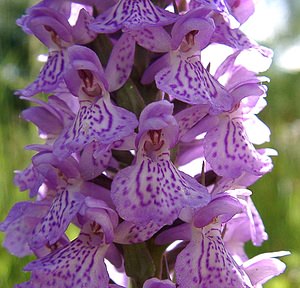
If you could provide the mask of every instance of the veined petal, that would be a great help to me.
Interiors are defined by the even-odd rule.
[[[97,177],[99,175],[105,170],[112,156],[111,149],[107,149],[106,145],[102,145],[98,142],[93,141],[85,146],[80,156],[79,165],[79,169],[81,176],[84,180],[90,180]]]
[[[171,38],[169,34],[167,33],[165,29],[159,26],[151,26],[138,30],[131,30],[130,33],[135,39],[136,42],[141,46],[153,52],[164,53],[162,52],[167,52],[171,50]]]
[[[96,32],[103,33],[112,33],[122,28],[137,29],[148,26],[160,26],[167,25],[173,23],[178,16],[158,7],[156,7],[148,0],[119,0],[116,4],[101,15],[97,17],[95,22],[91,25],[91,29],[95,30]]]
[[[89,26],[93,19],[93,18],[85,9],[81,9],[79,13],[78,18],[76,23],[72,28],[72,33],[74,40],[75,44],[85,44],[90,42],[94,40],[97,36],[95,32],[90,30]]]
[[[218,126],[207,133],[204,139],[205,143],[204,145],[205,157],[215,172],[219,175],[231,178],[237,178],[245,171],[255,175],[261,175],[269,171],[272,167],[271,159],[266,155],[262,155],[257,151],[249,140],[243,126],[242,122],[238,119],[222,118]]]
[[[187,108],[181,111],[175,115],[175,119],[177,120],[179,127],[179,139],[192,129],[193,126],[208,114],[208,105],[194,105],[192,106]],[[196,136],[199,134],[198,132]]]
[[[248,288],[253,287],[247,275],[236,263],[224,246],[221,235],[221,228],[219,223],[211,224],[201,229],[194,228],[192,240],[177,257],[175,266],[176,280],[179,288],[183,288],[187,287],[192,288],[197,288],[201,287],[210,288],[233,288],[231,287]]]
[[[131,72],[134,61],[135,47],[135,40],[133,36],[129,33],[124,33],[117,42],[114,47],[112,51],[107,65],[105,71],[105,78],[109,80],[109,91],[111,92],[116,90],[123,86],[123,85],[127,80]]]
[[[79,210],[85,198],[80,194],[71,190],[75,188],[71,187],[61,187],[58,191],[48,212],[34,229],[33,236],[31,240],[30,247],[33,249],[39,248],[45,244],[49,242],[50,245],[54,244],[63,234],[72,220]]]
[[[139,225],[131,222],[124,221],[116,228],[115,232],[115,235],[114,242],[122,244],[126,244],[139,243],[143,242],[151,238],[161,227],[161,225],[159,225],[151,221],[144,225]]]
[[[6,236],[3,245],[11,254],[21,257],[31,254],[32,252],[28,244],[32,236],[32,232],[41,219],[45,214],[49,208],[49,203],[43,202],[19,202],[13,206],[4,222],[0,223],[0,231],[6,232]]]
[[[20,191],[24,191],[28,189],[29,189],[30,197],[33,197],[37,195],[38,191],[42,184],[44,180],[44,176],[39,173],[31,163],[27,168],[22,171],[15,171],[14,184],[18,186],[20,190]]]
[[[68,154],[82,150],[84,146],[94,141],[104,144],[110,144],[127,136],[133,133],[134,128],[139,124],[134,114],[120,107],[114,106],[111,102],[108,95],[106,99],[100,98],[97,102],[93,103],[92,101],[84,100],[80,102],[81,106],[72,127],[65,132],[54,145],[54,153],[62,157],[66,157]]]
[[[249,39],[239,28],[232,29],[229,25],[220,14],[218,16],[214,18],[216,26],[215,33],[212,37],[211,41],[227,45],[234,48],[241,50],[252,48],[254,48],[260,52],[263,56],[272,58],[273,54],[272,50],[265,47],[261,46],[254,41]]]
[[[104,256],[109,245],[95,245],[92,238],[89,234],[81,233],[79,237],[66,246],[42,258],[29,263],[24,269],[26,271],[32,271],[32,276],[29,282],[16,286],[22,288],[29,284],[31,288],[46,287],[60,288],[71,287],[87,287],[91,288],[106,287],[108,286],[109,279],[105,264],[104,263]]]
[[[157,87],[171,96],[181,101],[191,104],[209,104],[212,111],[227,111],[231,109],[232,105],[232,101],[231,97],[225,89],[203,66],[200,61],[199,55],[194,55],[188,56],[178,52],[172,52],[170,55],[170,66],[163,69],[160,72],[156,74],[155,79]]]
[[[171,224],[178,216],[182,208],[187,206],[200,207],[206,205],[209,200],[209,196],[204,187],[199,184],[195,181],[192,186],[188,175],[182,174],[177,170],[170,160],[162,157],[155,162],[150,159],[145,157],[142,161],[134,165],[121,170],[115,177],[112,184],[112,198],[117,210],[121,217],[130,222],[137,224],[146,225],[150,220],[159,225]]]
[[[22,96],[29,97],[41,92],[48,93],[53,92],[59,85],[63,80],[63,74],[65,69],[66,63],[66,49],[61,49],[63,50],[49,52],[47,63],[45,64],[36,80],[25,88],[16,92],[17,94]]]

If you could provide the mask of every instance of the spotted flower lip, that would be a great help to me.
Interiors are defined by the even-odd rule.
[[[172,135],[166,131],[170,128],[166,124],[171,122],[176,123],[174,118],[171,115],[173,106],[165,101],[159,101],[153,103],[144,109],[140,117],[140,124],[141,134],[137,136],[137,154],[134,164],[118,172],[113,181],[112,186],[112,198],[119,214],[125,220],[136,224],[143,225],[151,221],[161,226],[172,223],[178,216],[182,208],[186,206],[200,207],[205,205],[209,202],[210,198],[205,188],[191,177],[179,171],[170,160],[169,146],[174,141],[167,136]]]
[[[177,19],[177,15],[155,6],[148,0],[119,0],[117,3],[102,14],[97,17],[94,23],[91,24],[90,28],[99,33],[112,33],[117,31],[123,28],[127,28],[131,30],[137,30],[142,27],[153,26],[160,26],[167,25],[172,23]]]
[[[217,287],[238,287],[249,288],[253,287],[248,276],[242,268],[238,266],[225,247],[221,237],[221,226],[217,223],[215,224],[211,224],[201,229],[194,229],[192,239],[190,243],[183,250],[177,257],[175,268],[176,274],[176,280],[178,287],[189,287],[194,288],[199,287],[206,287],[210,288]]]
[[[95,288],[99,287],[99,283],[103,287],[107,287],[109,281],[109,277],[104,262],[105,254],[109,246],[105,244],[99,243],[98,237],[91,232],[90,233],[82,232],[77,239],[76,239],[69,244],[47,255],[28,264],[24,269],[27,271],[32,271],[31,279],[25,283],[16,286],[20,288],[29,287],[40,287],[44,286],[51,287],[75,287],[79,284]]]

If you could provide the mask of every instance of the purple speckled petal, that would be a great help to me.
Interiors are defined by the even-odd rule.
[[[84,146],[94,141],[100,142],[103,144],[110,144],[127,136],[133,133],[134,128],[139,124],[134,114],[118,106],[114,106],[111,102],[108,93],[107,95],[95,102],[84,100],[80,101],[81,106],[73,125],[61,137],[54,145],[54,153],[61,157],[65,157],[71,153],[82,150]]]
[[[172,23],[177,19],[177,15],[155,6],[148,0],[119,0],[118,3],[109,9],[104,13],[96,18],[96,21],[91,25],[91,29],[95,30],[96,32],[103,33],[112,33],[122,28],[134,29],[138,29],[138,31],[141,27],[154,26],[160,26],[167,25]]]
[[[36,170],[32,164],[30,164],[27,168],[22,171],[15,171],[14,184],[18,186],[21,191],[25,191],[25,190],[29,189],[30,197],[35,197],[38,193],[38,191],[42,184],[44,180],[44,177],[39,173]]]
[[[175,119],[177,120],[179,127],[179,139],[183,136],[198,122],[206,115],[207,115],[209,109],[208,105],[194,105],[192,106],[187,108],[183,110],[175,115]],[[198,132],[197,135],[199,134]]]
[[[195,181],[191,187],[188,176],[180,173],[169,159],[169,155],[166,151],[155,161],[145,157],[142,161],[134,165],[121,170],[115,177],[112,184],[111,196],[120,216],[126,220],[132,223],[146,225],[150,220],[159,225],[171,224],[178,216],[182,208],[186,206],[200,207],[206,205],[209,200],[209,195],[203,187]]]
[[[175,266],[176,280],[179,288],[183,288],[187,287],[192,288],[197,288],[201,287],[210,288],[218,288],[231,287],[248,288],[253,287],[248,277],[245,273],[236,263],[224,246],[221,235],[221,228],[219,223],[215,223],[200,229],[194,228],[192,240],[186,247],[177,257]]]
[[[69,187],[66,188],[62,187],[57,189],[57,194],[47,214],[43,218],[39,224],[35,227],[31,241],[30,246],[33,249],[39,248],[49,242],[50,245],[54,244],[62,235],[65,231],[73,218],[79,210],[85,198],[80,194],[75,192],[73,187]]]
[[[105,71],[105,78],[108,79],[109,85],[109,91],[111,92],[116,90],[122,87],[127,80],[131,72],[134,61],[135,47],[135,40],[133,36],[129,33],[123,33],[122,35],[114,46],[112,51],[107,65]]]
[[[221,120],[219,125],[207,133],[204,139],[205,143],[204,145],[205,157],[215,172],[219,175],[231,178],[237,178],[245,171],[255,175],[261,175],[272,169],[272,163],[270,158],[266,155],[262,155],[257,151],[249,140],[246,134],[241,120],[237,118],[231,119],[225,117]]]
[[[159,225],[151,221],[144,225],[138,225],[130,222],[124,221],[116,228],[115,233],[115,235],[114,242],[122,244],[126,244],[139,243],[146,241],[152,237],[161,227],[161,225]]]
[[[16,92],[17,94],[22,96],[29,97],[41,92],[48,93],[53,92],[63,80],[63,75],[66,64],[66,50],[62,49],[63,50],[49,52],[48,58],[47,62],[42,69],[36,80],[25,88]]]
[[[72,33],[74,41],[77,44],[84,44],[88,43],[92,41],[96,38],[97,34],[89,29],[89,26],[93,19],[93,18],[85,9],[81,9],[79,13],[78,18],[76,23],[72,28]]]
[[[261,246],[264,241],[268,239],[268,236],[266,232],[265,233],[265,228],[262,220],[253,202],[250,197],[247,197],[247,215],[249,219],[249,228],[250,230],[252,243],[256,246]]]
[[[249,39],[239,28],[231,29],[228,24],[220,14],[215,19],[216,29],[214,34],[211,40],[213,42],[224,44],[237,49],[242,50],[246,49],[253,48],[257,49],[263,56],[268,57],[273,57],[273,52],[269,49],[258,44],[253,40]]]
[[[32,271],[32,275],[29,282],[31,287],[35,288],[42,287],[64,288],[67,287],[87,287],[92,288],[107,287],[109,280],[108,274],[104,262],[104,256],[109,246],[105,245],[100,246],[94,243],[94,238],[99,237],[98,236],[81,233],[79,237],[68,245],[42,258],[29,263],[24,269],[26,271]],[[20,284],[19,288],[27,287]]]
[[[164,28],[157,26],[149,27],[151,26],[147,27],[143,28],[145,29],[137,30],[131,30],[130,33],[135,39],[136,42],[141,46],[153,52],[163,53],[171,50],[171,38]]]
[[[107,145],[103,145],[98,142],[93,141],[85,146],[80,156],[79,165],[79,169],[81,176],[84,180],[90,180],[95,178],[101,174],[106,168],[111,158],[112,154],[110,149],[106,149]]]
[[[161,280],[157,278],[152,278],[147,280],[146,280],[143,286],[143,288],[176,288],[175,283],[169,280]]]
[[[212,115],[208,114],[204,117],[197,123],[188,131],[187,131],[185,135],[182,136],[181,141],[188,143],[191,141],[193,141],[197,136],[207,132],[208,131],[216,127],[219,123],[219,117],[215,115]]]
[[[19,202],[13,206],[5,220],[0,225],[0,231],[6,232],[6,236],[3,245],[10,253],[19,257],[23,257],[27,255],[32,254],[32,250],[30,248],[28,244],[32,236],[32,232],[34,228],[45,214],[49,208],[50,203],[42,202]]]
[[[204,68],[200,61],[200,55],[190,55],[190,56],[177,52],[172,52],[170,55],[170,62],[171,66],[162,69],[155,77],[157,87],[171,96],[181,101],[191,104],[209,104],[212,111],[227,111],[231,109],[232,105],[232,101],[231,97],[221,84]]]

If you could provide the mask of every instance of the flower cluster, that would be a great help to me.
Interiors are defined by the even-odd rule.
[[[16,173],[15,180],[21,191],[28,190],[32,200],[18,203],[12,208],[7,217],[0,225],[0,230],[7,234],[3,245],[13,254],[20,257],[33,253],[38,257],[23,269],[31,272],[30,281],[15,286],[19,288],[34,287],[107,287],[174,288],[226,288],[259,287],[268,280],[284,271],[285,265],[276,257],[288,255],[284,252],[264,253],[249,260],[244,250],[245,243],[251,240],[254,245],[261,245],[267,238],[263,223],[251,199],[251,191],[246,188],[272,169],[272,149],[258,149],[254,146],[268,141],[270,133],[268,127],[255,116],[266,106],[266,78],[258,75],[271,63],[272,51],[251,40],[239,28],[254,11],[254,1],[210,0],[173,1],[163,0],[79,0],[44,0],[27,10],[25,15],[16,22],[26,33],[35,36],[49,49],[47,60],[35,81],[16,93],[33,104],[20,115],[37,126],[43,144],[34,144],[26,147],[36,152],[27,168]],[[79,228],[79,235],[71,241],[65,234],[71,223]],[[267,63],[263,69],[257,63]]]

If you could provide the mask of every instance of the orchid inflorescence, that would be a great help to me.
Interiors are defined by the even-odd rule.
[[[25,32],[38,38],[49,50],[46,62],[35,81],[15,93],[33,104],[20,115],[37,127],[44,144],[32,144],[26,148],[36,152],[27,168],[16,172],[15,183],[21,191],[28,190],[32,200],[15,204],[4,221],[0,225],[0,230],[6,233],[4,245],[10,253],[20,257],[34,253],[37,259],[25,266],[24,271],[32,271],[30,280],[15,287],[72,287],[197,288],[229,288],[258,287],[285,270],[285,264],[276,258],[290,254],[285,251],[261,254],[249,260],[244,249],[245,243],[251,240],[254,246],[260,246],[268,237],[258,211],[251,199],[251,191],[246,188],[272,169],[271,155],[277,154],[271,149],[258,149],[254,146],[269,141],[270,131],[256,116],[266,105],[266,78],[257,74],[266,70],[271,63],[272,51],[250,39],[239,28],[254,12],[254,0],[220,0],[110,0],[44,0],[27,10],[17,23]],[[68,238],[66,232],[74,224],[80,231],[73,241]]]

